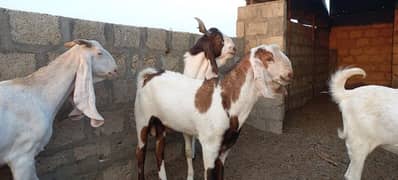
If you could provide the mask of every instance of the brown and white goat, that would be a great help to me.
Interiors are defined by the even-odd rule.
[[[211,79],[211,77],[214,77],[214,73],[212,71],[212,66],[210,61],[205,57],[205,52],[201,52],[194,55],[192,55],[189,51],[184,54],[184,69],[183,74],[192,78],[204,80],[205,79]],[[183,134],[185,142],[185,153],[187,161],[188,169],[187,167],[188,180],[192,180],[194,175],[192,159],[194,158],[195,154],[195,144],[196,138],[191,136],[187,134]],[[233,58],[236,52],[235,44],[231,38],[225,35],[223,36],[224,44],[220,56],[216,58],[216,62],[218,67],[222,66],[227,63],[228,60]],[[203,40],[200,38],[195,46],[204,45]]]
[[[205,179],[211,180],[216,179],[223,179],[224,163],[230,149],[235,143],[242,127],[259,96],[272,98],[281,93],[292,77],[292,69],[290,60],[283,54],[277,46],[271,45],[262,45],[251,49],[250,53],[244,56],[232,70],[219,82],[217,78],[206,80],[199,80],[190,78],[179,73],[150,68],[140,71],[137,82],[137,91],[135,103],[135,117],[138,141],[136,152],[138,167],[138,180],[144,180],[144,165],[146,152],[147,138],[150,131],[156,136],[156,154],[159,178],[163,180],[167,179],[164,165],[165,129],[169,128],[198,138],[202,146],[205,171]]]

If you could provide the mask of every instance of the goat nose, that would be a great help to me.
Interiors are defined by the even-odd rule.
[[[236,48],[234,46],[233,51],[236,52]]]

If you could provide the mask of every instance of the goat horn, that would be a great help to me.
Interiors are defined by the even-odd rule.
[[[206,34],[208,34],[208,32],[202,20],[197,17],[194,18],[198,21],[198,26],[199,32]]]

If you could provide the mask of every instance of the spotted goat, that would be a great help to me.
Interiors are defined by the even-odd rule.
[[[206,46],[210,43],[212,44],[223,43],[222,49],[220,48],[222,44],[217,45],[213,45],[213,47],[217,47],[219,49],[212,50],[216,52],[213,54],[221,54],[215,59],[218,67],[222,66],[235,56],[236,50],[235,45],[233,41],[229,36],[223,35],[223,41],[216,41],[210,42],[216,38],[208,38],[209,34],[214,34],[210,36],[215,36],[213,31],[212,33],[205,33],[196,43],[191,49],[191,50],[185,53],[184,58],[184,69],[183,74],[192,78],[204,80],[205,79],[210,79],[219,75],[213,73],[212,68],[211,61],[207,58],[206,54],[210,54],[212,52],[205,52]],[[185,143],[185,153],[187,161],[188,169],[187,167],[188,180],[192,180],[194,173],[193,169],[192,160],[195,156],[195,146],[196,138],[187,134],[183,134]],[[204,24],[201,20],[197,18],[199,26],[199,30],[207,32]],[[202,51],[197,51],[197,49],[202,49]],[[190,54],[194,52],[197,54]],[[197,48],[201,46],[201,48]]]
[[[239,135],[242,126],[246,120],[252,108],[260,96],[268,98],[285,95],[286,91],[285,86],[292,80],[293,72],[290,61],[276,45],[262,45],[254,48],[240,60],[232,70],[226,74],[224,78],[217,83],[217,78],[206,80],[193,79],[179,73],[148,68],[140,72],[137,81],[137,91],[135,105],[135,117],[138,141],[136,152],[136,156],[138,164],[138,180],[144,180],[144,166],[148,134],[156,136],[156,154],[159,179],[167,180],[164,162],[164,150],[166,129],[170,129],[197,137],[202,146],[205,180],[223,179],[224,163],[230,149],[235,143]]]

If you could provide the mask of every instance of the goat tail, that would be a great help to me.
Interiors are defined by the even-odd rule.
[[[333,99],[336,103],[338,103],[342,101],[347,95],[347,91],[345,88],[345,84],[348,78],[349,78],[355,75],[360,75],[364,78],[366,77],[366,73],[363,69],[355,67],[353,68],[346,68],[338,70],[334,75],[333,74],[329,83],[330,92]]]
[[[147,68],[143,70],[138,74],[137,79],[137,89],[140,89],[145,85],[146,81],[150,80],[151,77],[152,79],[152,76],[157,75],[158,75],[164,72],[164,70],[158,70],[154,68]]]

